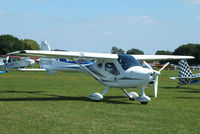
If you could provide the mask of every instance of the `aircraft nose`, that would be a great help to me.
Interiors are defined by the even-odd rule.
[[[149,80],[153,79],[154,72],[150,69],[141,67],[137,67],[139,68],[133,68],[135,69],[131,71],[135,73],[132,74],[132,77],[134,77],[142,79]]]

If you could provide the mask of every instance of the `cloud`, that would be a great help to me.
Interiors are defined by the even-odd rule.
[[[113,23],[128,24],[155,24],[160,23],[152,17],[150,16],[118,16],[116,17],[111,17],[96,19],[95,21],[102,23]]]
[[[200,0],[178,0],[185,3],[186,4],[191,6],[200,5]]]
[[[199,20],[200,20],[200,16],[196,16],[196,19]]]
[[[108,36],[113,35],[113,32],[108,31],[104,31],[106,32],[103,32],[103,34]]]
[[[44,2],[46,0],[31,0],[34,2]]]
[[[0,16],[7,14],[4,12],[4,11],[0,11]]]

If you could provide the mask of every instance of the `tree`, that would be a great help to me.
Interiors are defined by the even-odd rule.
[[[24,39],[25,47],[26,50],[40,50],[40,47],[36,41],[29,39]]]
[[[32,50],[39,49],[39,45],[34,41],[29,39],[23,40],[19,40],[18,38],[11,35],[0,35],[0,54],[4,55],[10,52],[17,51],[21,50],[28,49]]]
[[[120,49],[122,48],[118,48],[114,46],[113,45],[111,52],[113,54],[124,54],[124,50]]]
[[[143,51],[138,49],[133,48],[128,50],[127,50],[126,54],[136,54],[143,55],[145,53]]]
[[[185,44],[181,46],[180,46],[174,50],[173,54],[176,55],[182,55],[193,56],[196,58],[193,60],[189,60],[188,62],[191,64],[199,64],[200,62],[200,52],[199,54],[200,50],[200,44],[196,44],[190,43],[189,44]]]
[[[156,51],[155,55],[172,55],[172,52],[167,50],[168,51],[164,50],[160,50]]]
[[[159,50],[157,51],[156,51],[155,55],[172,55],[172,52],[171,52],[167,50],[168,51],[164,50]],[[159,61],[160,64],[164,64],[168,62],[170,61],[167,60],[163,60]],[[169,62],[173,63],[175,62],[171,62],[171,61]]]

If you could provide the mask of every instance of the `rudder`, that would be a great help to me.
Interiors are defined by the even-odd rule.
[[[192,71],[191,70],[186,60],[183,60],[179,61],[178,65],[179,63],[179,77],[193,77]],[[179,84],[186,84],[190,82],[192,80],[188,79],[179,79]]]

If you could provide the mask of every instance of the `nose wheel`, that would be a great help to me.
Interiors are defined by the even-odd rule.
[[[141,96],[136,99],[138,102],[139,100],[141,104],[146,104],[152,99],[150,97],[146,96],[144,90],[146,89],[143,87],[141,87]]]

